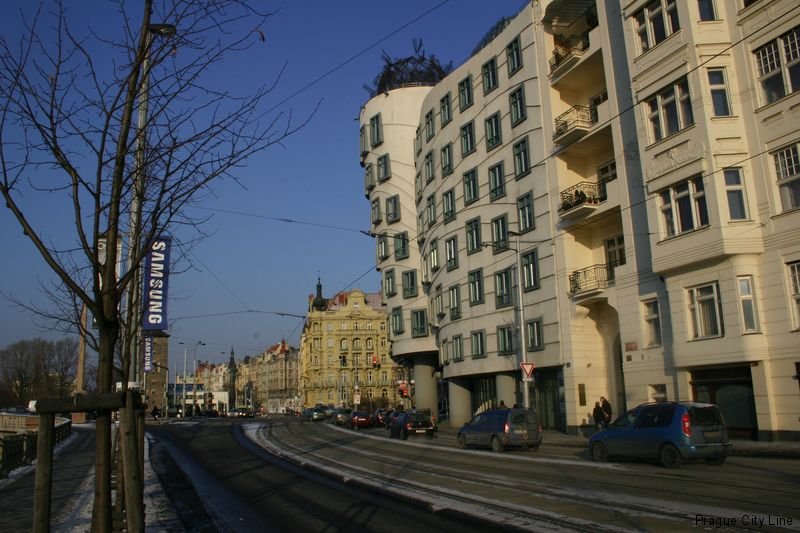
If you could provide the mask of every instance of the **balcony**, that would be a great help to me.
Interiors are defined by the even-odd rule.
[[[601,183],[587,182],[581,182],[560,192],[560,205],[558,211],[562,219],[575,219],[587,216],[596,210],[602,202],[606,200],[607,196],[605,182]]]
[[[607,288],[614,285],[614,269],[621,263],[615,262],[613,263],[597,264],[571,273],[569,277],[569,291],[573,298],[577,298],[584,299],[591,296],[595,296],[600,294]]]
[[[573,67],[590,47],[589,31],[579,35],[573,35],[561,41],[555,48],[552,56],[549,62],[550,70],[550,76],[555,77]]]
[[[558,144],[563,145],[568,145],[578,140],[586,135],[597,121],[598,117],[596,109],[588,106],[574,106],[567,111],[556,118],[553,136],[553,141]]]

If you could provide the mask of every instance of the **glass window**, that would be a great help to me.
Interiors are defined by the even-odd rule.
[[[376,184],[373,165],[370,163],[366,163],[364,167],[365,171],[365,189],[368,191],[372,189]]]
[[[395,195],[386,199],[386,217],[388,223],[392,223],[400,220],[400,208],[399,195]]]
[[[524,120],[527,117],[524,90],[524,86],[520,85],[518,88],[511,92],[509,96],[510,106],[510,115],[512,128]]]
[[[670,35],[678,31],[680,27],[676,4],[676,0],[653,0],[632,16],[641,54],[660,43]]]
[[[471,332],[471,354],[473,358],[485,356],[485,347],[484,330]]]
[[[427,314],[426,310],[422,309],[423,310],[414,310],[411,312],[412,326],[412,337],[422,337],[427,336]]]
[[[502,143],[501,122],[500,113],[496,113],[485,120],[487,152],[488,151],[498,146]]]
[[[499,355],[509,355],[514,352],[513,341],[513,328],[510,326],[501,326],[497,328],[497,347]]]
[[[378,259],[380,261],[382,261],[389,257],[388,241],[386,235],[378,235],[376,242],[376,247]]]
[[[662,223],[667,237],[670,237],[688,232],[708,225],[708,215],[702,177],[696,177],[678,184],[660,194],[661,202]]]
[[[370,142],[372,147],[379,145],[383,142],[382,127],[381,116],[379,112],[370,119]]]
[[[468,278],[470,304],[474,305],[482,303],[484,298],[483,291],[483,282],[482,269],[480,269],[469,272]]]
[[[448,290],[448,298],[450,313],[450,319],[453,320],[460,318],[461,314],[460,287],[459,285],[453,285]]]
[[[450,175],[453,171],[453,167],[452,144],[448,143],[442,148],[440,153],[441,161],[442,175],[445,176]]]
[[[714,0],[698,0],[698,6],[700,18],[701,21],[711,21],[716,20],[716,14],[714,4]]]
[[[533,197],[531,192],[529,192],[517,199],[518,223],[519,232],[522,233],[534,229]]]
[[[438,239],[431,239],[429,243],[429,265],[431,272],[436,272],[440,267],[438,259]]]
[[[657,299],[643,301],[644,311],[644,318],[646,326],[647,342],[646,346],[651,347],[660,346],[662,342],[661,334],[660,317],[658,301]]]
[[[475,136],[474,123],[470,121],[469,123],[461,127],[461,132],[460,136],[461,140],[462,157],[474,152],[476,146],[475,141]]]
[[[432,195],[427,198],[426,203],[426,212],[427,224],[429,227],[435,224],[436,220],[436,208],[435,195]]]
[[[496,307],[498,308],[510,306],[512,302],[511,299],[512,288],[511,279],[511,269],[505,269],[495,274],[495,289]]]
[[[463,174],[464,200],[465,206],[478,200],[479,196],[479,187],[477,169],[471,169]]]
[[[725,70],[721,68],[715,68],[707,71],[714,116],[731,116],[731,111],[726,81]]]
[[[683,78],[674,84],[666,88],[646,101],[650,128],[651,140],[656,142],[689,126],[694,123],[687,78]]]
[[[392,309],[391,316],[391,320],[392,334],[395,335],[400,334],[404,332],[404,326],[402,312],[402,307],[396,307]]]
[[[394,269],[388,269],[384,271],[384,292],[385,296],[390,297],[396,294],[395,273]]]
[[[459,361],[463,359],[463,341],[461,335],[453,335],[451,344],[452,348],[451,352],[454,361]]]
[[[381,211],[381,204],[380,199],[374,199],[371,203],[371,219],[373,224],[377,224],[377,223],[381,222],[382,218]]]
[[[458,86],[459,96],[459,108],[462,112],[473,104],[472,81],[471,75],[459,82]]]
[[[435,173],[433,156],[433,152],[428,152],[425,156],[423,166],[426,183],[431,182],[435,177]]]
[[[448,191],[444,192],[442,197],[443,205],[443,216],[445,222],[451,220],[455,218],[456,211],[455,200],[455,193],[454,189],[449,189]]]
[[[528,141],[527,137],[513,145],[515,179],[527,174],[530,170],[530,161]]]
[[[520,37],[518,36],[507,45],[506,50],[508,73],[509,78],[520,69],[522,68],[522,54]]]
[[[494,201],[505,196],[505,184],[503,163],[502,161],[489,168],[488,175],[489,173],[490,200]]]
[[[719,297],[717,283],[706,284],[688,289],[689,312],[692,330],[691,331],[692,339],[699,339],[717,337],[722,336],[721,307]]]
[[[430,141],[434,137],[435,133],[434,112],[432,109],[426,113],[425,118],[425,133],[426,141]]]
[[[527,329],[527,351],[539,351],[544,349],[544,345],[542,331],[542,318],[537,318],[526,323]]]
[[[742,331],[748,333],[759,331],[758,320],[754,291],[753,276],[741,276],[737,278],[738,286],[738,291],[742,320]]]
[[[458,267],[458,252],[457,235],[447,239],[445,243],[446,253],[446,266],[448,271],[452,270]]]
[[[480,251],[482,244],[481,238],[480,217],[467,221],[466,226],[467,250],[468,254]]]
[[[773,154],[778,180],[778,184],[783,211],[791,210],[800,207],[800,155],[797,150],[800,144],[796,143],[788,147],[778,151]]]
[[[789,276],[790,292],[793,301],[794,321],[794,329],[800,329],[800,261],[795,261],[787,264],[788,272]]]
[[[379,181],[387,179],[391,176],[390,159],[389,154],[384,154],[378,157],[377,164],[377,177]]]
[[[493,249],[495,253],[507,250],[509,245],[508,238],[508,228],[507,215],[503,215],[492,220],[492,239]]]
[[[528,291],[538,289],[540,286],[540,273],[538,255],[538,250],[534,250],[522,254],[521,258],[522,262],[523,284],[523,290]]]
[[[492,58],[482,66],[483,89],[485,95],[498,87],[498,75],[496,58]]]
[[[398,234],[394,236],[395,255],[395,259],[403,259],[409,257],[408,236],[408,232],[403,232]]]
[[[742,168],[728,168],[723,171],[728,205],[729,209],[729,216],[731,221],[738,220],[748,220],[746,197],[742,176]]]
[[[417,282],[417,270],[409,270],[402,273],[402,289],[404,298],[414,297],[418,295]]]
[[[787,95],[800,90],[800,26],[799,25],[778,38],[763,45],[754,51],[757,67],[757,71],[762,90],[764,103],[768,104],[780,99]]]
[[[452,106],[450,93],[449,92],[440,99],[440,115],[441,127],[443,127],[447,124],[452,120]]]

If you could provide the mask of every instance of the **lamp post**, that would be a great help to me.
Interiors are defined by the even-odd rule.
[[[183,342],[179,342],[179,344],[184,345],[184,358],[183,377],[183,381],[182,398],[181,405],[182,417],[186,418],[185,417],[186,396],[187,374],[188,346]],[[196,360],[196,351],[197,347],[201,345],[205,345],[205,342],[201,341],[196,341],[193,346],[194,356]]]
[[[137,132],[135,157],[136,165],[130,216],[128,264],[129,270],[133,270],[133,275],[130,286],[128,307],[130,328],[129,332],[133,333],[130,344],[130,361],[129,376],[134,380],[138,381],[139,372],[138,363],[138,339],[140,327],[140,307],[141,273],[140,265],[134,265],[133,261],[141,244],[141,227],[142,206],[141,202],[145,192],[145,172],[146,128],[149,102],[150,52],[153,36],[172,37],[176,32],[176,26],[169,24],[150,24],[147,31],[144,57],[142,61],[142,80],[137,121]]]
[[[516,271],[517,275],[518,302],[519,324],[520,354],[520,360],[523,364],[527,362],[527,348],[526,329],[524,313],[523,296],[523,281],[521,255],[519,239],[520,235],[518,232],[508,231],[509,235],[515,236]],[[523,375],[522,381],[523,403],[524,408],[530,409],[530,399],[528,382]]]

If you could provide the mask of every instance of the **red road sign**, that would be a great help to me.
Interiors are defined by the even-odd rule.
[[[531,378],[535,369],[535,362],[520,362],[520,366],[526,378]]]

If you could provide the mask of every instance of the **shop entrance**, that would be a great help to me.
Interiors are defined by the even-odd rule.
[[[716,404],[719,408],[725,420],[731,438],[757,439],[758,429],[753,389],[752,379],[749,366],[739,366],[697,370],[691,372],[692,379],[693,397],[695,401]]]

